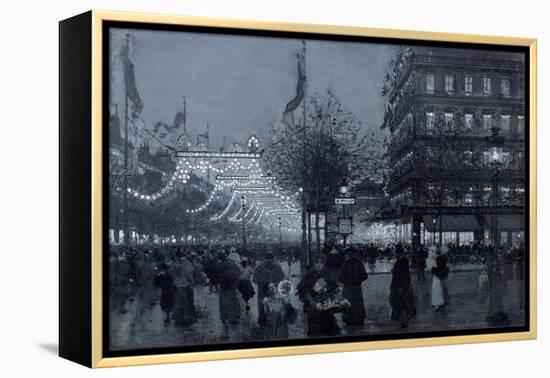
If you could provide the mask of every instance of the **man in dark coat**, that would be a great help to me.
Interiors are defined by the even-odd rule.
[[[279,263],[274,260],[275,254],[271,249],[266,252],[266,260],[259,264],[255,270],[253,276],[253,281],[257,286],[258,315],[259,319],[263,316],[263,300],[268,294],[265,289],[269,283],[273,283],[277,285],[284,279],[285,275]]]
[[[414,319],[416,315],[412,285],[408,260],[401,245],[399,243],[396,247],[396,255],[397,259],[392,270],[392,279],[390,287],[390,304],[392,308],[392,320],[399,321],[401,325],[401,328],[407,328],[410,319]]]
[[[329,251],[326,256],[327,257],[326,262],[324,266],[324,270],[330,277],[332,281],[337,282],[339,281],[339,279],[343,264],[345,260],[345,255],[339,251],[336,247],[332,247]]]
[[[344,322],[348,325],[359,325],[363,324],[366,317],[366,313],[365,308],[362,289],[362,283],[369,277],[363,263],[357,258],[357,252],[351,248],[346,251],[346,260],[344,263],[339,279],[343,285],[343,296],[350,302],[350,306],[344,310],[343,317]]]

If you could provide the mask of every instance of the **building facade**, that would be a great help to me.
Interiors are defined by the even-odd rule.
[[[389,194],[393,218],[405,242],[415,244],[484,242],[517,245],[523,243],[524,217],[525,147],[525,62],[522,54],[483,50],[467,50],[426,47],[400,47],[386,77],[384,91],[388,101],[383,126],[390,130],[391,136],[388,149],[391,169],[385,188]]]

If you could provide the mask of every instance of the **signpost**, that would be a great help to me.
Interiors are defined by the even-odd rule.
[[[352,234],[352,218],[338,218],[338,232],[343,235],[347,235]]]
[[[354,205],[355,203],[355,197],[335,197],[335,205]]]

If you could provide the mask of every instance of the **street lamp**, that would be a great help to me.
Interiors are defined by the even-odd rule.
[[[492,199],[491,208],[493,253],[487,258],[488,267],[489,289],[489,308],[487,317],[487,321],[491,324],[502,324],[508,322],[508,316],[504,310],[503,303],[504,280],[502,272],[502,257],[499,252],[500,246],[500,233],[498,225],[498,215],[496,211],[499,204],[499,189],[498,185],[499,171],[503,164],[504,157],[503,148],[505,138],[499,135],[500,128],[493,127],[491,136],[485,138],[488,146],[487,157],[487,163],[491,170],[492,176],[491,180],[492,182]]]
[[[341,194],[345,197],[348,193],[350,188],[347,180],[344,176],[341,181],[340,183],[339,190]],[[343,211],[342,218],[345,219],[346,217],[346,205],[344,202],[342,205],[342,213]],[[342,234],[343,240],[343,247],[346,248],[347,234]]]
[[[432,239],[434,247],[435,249],[436,241],[436,229],[437,217],[435,216],[433,216],[432,219],[433,232]]]
[[[282,246],[282,240],[281,223],[281,216],[279,216],[278,219],[279,235],[279,245]]]
[[[241,196],[241,200],[242,216],[242,237],[244,249],[246,250],[246,233],[245,218],[246,200],[246,199],[243,193]]]
[[[346,178],[343,178],[340,183],[339,190],[341,194],[345,196],[349,191],[349,185]]]

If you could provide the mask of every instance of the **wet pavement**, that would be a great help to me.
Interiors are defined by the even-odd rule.
[[[387,272],[386,266],[381,263],[362,286],[366,309],[367,318],[364,325],[349,327],[342,322],[341,315],[336,316],[343,333],[347,335],[476,329],[487,327],[488,294],[483,290],[484,271],[482,266],[463,266],[451,267],[448,285],[451,300],[449,306],[442,311],[436,313],[431,306],[431,275],[426,271],[426,282],[417,282],[415,271],[411,272],[416,300],[417,316],[405,330],[390,319],[391,309],[388,299],[391,274]],[[189,327],[175,327],[173,321],[169,324],[164,324],[164,316],[158,303],[138,317],[135,310],[140,304],[136,301],[127,303],[128,312],[124,314],[115,311],[111,311],[111,349],[116,350],[179,346],[257,340],[260,334],[257,324],[257,300],[254,296],[250,301],[250,311],[244,311],[244,303],[240,324],[224,328],[219,318],[219,299],[217,293],[210,293],[208,287],[195,287],[195,302],[199,315],[198,321]],[[504,308],[509,318],[509,325],[523,325],[525,319],[524,312],[524,283],[520,268],[512,265],[506,265],[505,270],[506,290],[503,294]],[[304,338],[305,332],[302,305],[295,294],[291,294],[290,301],[298,310],[298,317],[293,325],[289,325],[289,338]],[[299,266],[293,264],[289,278],[296,286],[299,280]],[[288,265],[283,264],[283,270],[288,273]]]

